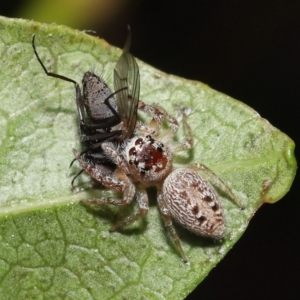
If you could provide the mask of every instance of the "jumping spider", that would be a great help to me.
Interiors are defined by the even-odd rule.
[[[223,212],[218,194],[209,182],[199,175],[196,171],[204,171],[208,176],[213,177],[218,184],[237,205],[242,208],[229,188],[213,171],[201,164],[193,164],[180,168],[174,168],[172,161],[172,152],[176,152],[189,149],[194,145],[190,127],[186,121],[186,117],[183,113],[182,121],[186,135],[186,142],[179,143],[171,142],[179,127],[178,121],[162,109],[150,106],[139,101],[138,108],[143,111],[150,114],[153,118],[148,126],[139,125],[139,133],[122,144],[116,145],[112,143],[102,143],[103,152],[118,166],[114,172],[103,172],[98,166],[87,160],[74,149],[74,154],[82,169],[96,179],[102,182],[104,186],[123,193],[123,198],[102,198],[83,200],[83,204],[99,204],[128,205],[135,197],[138,204],[138,211],[115,224],[109,231],[112,231],[129,224],[142,217],[147,213],[149,206],[146,188],[154,185],[157,189],[157,201],[164,223],[168,230],[172,239],[184,262],[188,262],[184,253],[172,222],[173,220],[193,233],[219,240],[224,238],[225,232]],[[159,130],[164,120],[170,123],[169,129],[159,135]]]

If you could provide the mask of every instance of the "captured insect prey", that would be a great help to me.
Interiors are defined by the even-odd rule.
[[[200,171],[205,173],[238,207],[243,208],[229,187],[211,170],[202,164],[197,163],[178,168],[173,165],[172,153],[188,150],[193,147],[193,138],[186,114],[181,111],[181,123],[186,136],[183,142],[173,141],[180,125],[177,120],[162,108],[148,105],[139,99],[140,85],[139,68],[134,58],[129,52],[129,48],[131,36],[129,31],[127,40],[122,54],[116,64],[114,71],[114,92],[111,91],[103,80],[91,72],[85,72],[82,81],[82,92],[77,82],[70,78],[47,71],[38,55],[35,46],[35,37],[33,36],[32,43],[34,52],[46,75],[71,82],[75,85],[77,110],[80,122],[79,131],[83,148],[82,152],[74,151],[75,158],[72,163],[77,160],[82,169],[73,180],[83,171],[87,173],[106,187],[122,193],[122,197],[98,198],[80,200],[86,206],[107,204],[119,205],[128,205],[135,198],[139,210],[117,223],[109,230],[114,231],[139,219],[147,214],[149,207],[147,187],[156,187],[158,207],[165,225],[176,249],[184,262],[188,262],[173,224],[174,221],[192,233],[221,241],[225,238],[225,231],[224,214],[218,193],[210,183],[199,174]],[[137,123],[137,110],[148,115],[152,118],[148,125]],[[162,125],[168,125],[165,130]]]
[[[83,150],[80,154],[94,164],[97,164],[105,170],[110,171],[116,167],[114,163],[103,152],[101,145],[104,141],[119,142],[132,136],[135,126],[137,114],[136,113],[139,95],[139,69],[132,55],[128,53],[131,41],[131,35],[130,28],[128,28],[128,35],[123,53],[117,63],[114,72],[114,82],[115,92],[112,92],[104,80],[93,73],[89,71],[85,72],[82,81],[82,92],[78,83],[73,79],[57,74],[48,71],[41,60],[37,52],[35,45],[35,35],[33,35],[32,44],[35,55],[47,76],[49,76],[73,83],[75,87],[77,111],[79,119],[79,133]],[[72,179],[72,187],[75,179],[84,171],[82,170]],[[72,165],[76,159],[71,162]]]

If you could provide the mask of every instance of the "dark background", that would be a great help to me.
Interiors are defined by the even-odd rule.
[[[166,72],[203,82],[218,90],[246,103],[272,124],[291,137],[296,144],[300,142],[298,118],[300,93],[299,83],[300,72],[300,1],[185,1],[169,0],[135,1],[128,1],[128,7],[115,18],[105,27],[97,27],[97,21],[89,26],[110,43],[122,48],[126,35],[126,23],[131,25],[133,36],[131,51],[138,58]],[[290,191],[281,201],[273,205],[266,204],[256,213],[242,238],[194,292],[186,299],[218,299],[223,298],[240,299],[269,298],[280,299],[300,296],[299,231],[299,181],[297,177]],[[15,13],[20,5],[26,1],[12,2],[0,5],[0,14],[7,16],[23,17]],[[300,157],[297,149],[295,157]]]

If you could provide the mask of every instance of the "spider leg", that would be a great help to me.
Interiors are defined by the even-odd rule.
[[[120,206],[127,205],[132,201],[136,192],[135,186],[129,179],[125,173],[120,169],[118,169],[114,172],[109,172],[103,173],[102,166],[97,164],[92,164],[84,160],[80,157],[78,152],[74,149],[74,153],[83,170],[107,187],[123,193],[122,198],[116,198],[112,197],[108,198],[96,198],[84,200],[80,200],[84,204],[92,204],[96,205],[109,204]]]
[[[125,218],[125,219],[118,222],[110,229],[110,232],[112,232],[119,228],[130,224],[144,216],[148,211],[149,207],[148,201],[148,197],[145,189],[137,189],[136,194],[136,198],[138,205],[139,208],[137,212],[132,215]]]
[[[188,261],[184,253],[178,236],[175,229],[174,225],[173,225],[171,216],[167,207],[164,201],[162,190],[158,190],[158,194],[157,198],[158,204],[162,217],[164,224],[167,229],[176,248],[180,254],[184,263],[187,263]]]
[[[183,142],[173,143],[170,148],[171,148],[172,152],[176,153],[177,152],[185,150],[188,150],[193,147],[193,143],[194,143],[192,134],[191,129],[188,123],[187,122],[187,116],[184,114],[182,114],[182,121],[185,134],[185,139]]]
[[[82,169],[78,172],[77,173],[73,178],[71,182],[71,185],[73,189],[74,187],[74,183],[77,177],[81,175],[81,174],[85,171]]]
[[[122,198],[116,198],[112,197],[108,198],[98,198],[83,200],[81,202],[87,205],[93,204],[94,205],[110,204],[120,206],[128,205],[133,199],[136,194],[136,196],[139,209],[136,213],[128,217],[114,225],[109,231],[115,231],[117,228],[125,226],[144,216],[147,212],[149,207],[148,202],[148,197],[145,189],[140,188],[136,191],[135,185],[131,182],[122,168],[117,169],[115,172],[103,173],[97,164],[93,165],[88,162],[84,161],[76,150],[74,150],[74,153],[83,170],[99,181],[105,186],[109,188],[112,188],[118,191],[123,192]],[[109,146],[109,144],[105,144],[105,151],[114,155],[114,149]],[[117,155],[117,161],[122,159]]]
[[[240,209],[244,210],[245,208],[237,199],[234,195],[233,193],[226,183],[216,174],[210,169],[204,165],[199,163],[195,164],[191,164],[188,166],[187,167],[195,171],[202,171],[208,175],[208,176],[214,180],[214,181],[222,191],[224,191],[231,199]]]
[[[78,114],[80,120],[80,124],[85,124],[84,105],[83,97],[82,96],[80,87],[76,81],[72,79],[62,75],[51,72],[49,72],[43,63],[40,57],[39,56],[35,46],[35,34],[33,34],[32,39],[32,45],[34,53],[37,59],[44,71],[47,76],[52,77],[73,83],[75,87],[76,98],[76,102]]]
[[[146,125],[142,123],[137,122],[136,125],[135,129],[144,134],[147,134],[155,136],[157,132],[157,129],[154,128],[150,126]]]
[[[120,155],[117,150],[112,143],[103,143],[102,146],[102,148],[107,155],[107,156],[111,158],[114,163],[126,174],[129,174],[129,171],[126,163],[122,157]]]
[[[178,131],[179,125],[177,120],[166,112],[163,108],[151,106],[146,104],[140,100],[138,105],[138,109],[144,112],[153,116],[152,120],[148,126],[142,125],[137,126],[141,132],[148,133],[152,130],[156,135],[161,127],[164,120],[166,120],[170,123],[170,127],[161,134],[160,133],[159,138],[164,144],[170,141]],[[185,113],[182,113],[182,121],[185,133],[185,141],[178,143],[174,143],[172,147],[172,151],[176,152],[190,149],[193,145],[193,138],[192,134],[191,129],[187,122],[187,117]]]
[[[155,131],[155,132],[157,136],[157,133],[161,127],[164,120],[167,120],[170,124],[170,125],[169,129],[165,131],[161,137],[161,139],[165,139],[164,142],[166,142],[171,139],[173,138],[173,137],[176,133],[179,127],[177,120],[167,113],[164,109],[160,107],[156,107],[149,105],[145,104],[144,102],[140,100],[138,104],[138,109],[152,116],[153,118],[149,124],[148,127]]]
[[[126,195],[125,191],[125,187],[130,186],[130,181],[126,174],[121,169],[117,169],[117,170],[113,172],[107,171],[108,172],[103,172],[103,166],[100,164],[95,164],[89,161],[82,158],[77,150],[73,149],[74,154],[82,169],[84,171],[90,175],[95,179],[100,182],[105,186],[109,188],[111,188],[117,191],[122,192]]]
[[[110,204],[118,206],[123,206],[127,205],[133,200],[135,193],[135,187],[129,180],[127,183],[123,185],[124,189],[123,190],[123,197],[121,198],[116,198],[112,197],[106,198],[97,198],[81,200],[83,204],[91,205],[89,204],[95,205]]]

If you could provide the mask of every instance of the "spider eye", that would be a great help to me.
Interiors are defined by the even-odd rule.
[[[135,145],[142,145],[143,143],[143,142],[142,138],[138,138],[135,142]]]

